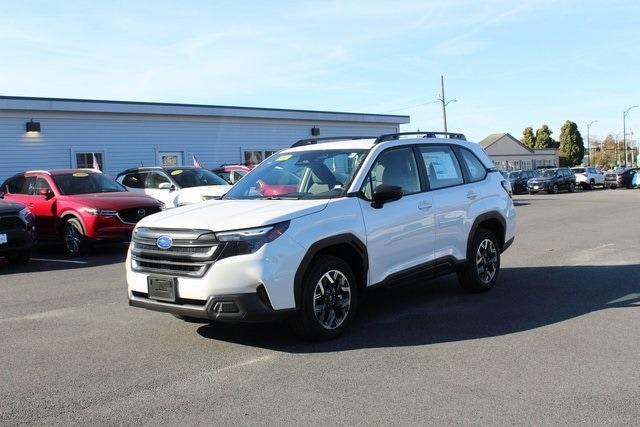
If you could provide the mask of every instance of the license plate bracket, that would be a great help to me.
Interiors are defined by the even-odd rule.
[[[148,287],[148,297],[155,300],[167,302],[176,302],[177,277],[147,277]]]

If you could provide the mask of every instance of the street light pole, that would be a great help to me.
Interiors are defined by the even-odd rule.
[[[590,129],[591,125],[599,121],[597,120],[592,120],[587,126],[587,146],[588,144],[587,151],[587,166],[590,166]]]
[[[441,92],[440,97],[436,99],[441,102],[442,106],[443,113],[444,131],[445,132],[447,132],[447,125],[446,106],[453,102],[457,102],[457,100],[453,99],[455,100],[446,101],[445,97],[444,84],[444,78],[442,74],[441,76]]]
[[[624,149],[625,157],[624,166],[626,169],[627,165],[627,159],[628,161],[627,153],[626,132],[626,117],[631,109],[636,108],[639,106],[637,105],[633,105],[635,106],[630,106],[628,109],[623,112],[623,133]]]

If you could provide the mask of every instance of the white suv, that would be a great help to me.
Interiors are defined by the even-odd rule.
[[[580,185],[584,189],[589,189],[593,190],[597,184],[604,187],[605,179],[605,174],[594,167],[589,166],[587,167],[575,167],[571,168],[575,175],[576,179],[576,185]]]
[[[222,178],[207,169],[187,166],[177,166],[175,167],[140,167],[128,169],[117,175],[116,181],[123,185],[128,191],[147,194],[163,202],[166,208],[171,208],[191,204],[222,197],[232,186]]]
[[[366,288],[416,277],[429,277],[456,272],[462,287],[471,291],[486,291],[493,287],[499,274],[501,253],[515,240],[515,209],[507,190],[509,186],[480,145],[467,142],[461,134],[432,133],[382,135],[378,137],[344,137],[337,141],[303,140],[263,161],[221,199],[162,212],[140,220],[135,230],[126,263],[129,305],[170,313],[182,318],[198,318],[216,321],[251,321],[287,317],[295,330],[308,338],[327,339],[339,335],[354,318],[360,296]],[[262,176],[298,176],[297,186],[281,185],[279,194],[261,192]]]

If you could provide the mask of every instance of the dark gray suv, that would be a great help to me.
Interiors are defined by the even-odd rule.
[[[527,183],[527,189],[529,194],[535,194],[540,191],[545,191],[550,194],[555,194],[562,190],[566,190],[571,193],[575,191],[576,179],[574,172],[570,168],[564,167],[559,168],[552,168],[540,170],[539,174],[537,177],[530,179]]]

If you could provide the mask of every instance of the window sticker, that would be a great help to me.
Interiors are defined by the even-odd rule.
[[[175,170],[174,169],[171,173],[172,176],[181,175],[179,174],[183,173],[183,170],[179,169]]]
[[[450,154],[446,152],[431,152],[429,153],[423,153],[423,157],[425,158],[425,163],[433,165],[437,179],[457,179],[458,177],[456,168],[452,158]]]
[[[281,161],[285,161],[291,158],[293,156],[290,154],[285,154],[277,157],[276,161],[281,162]]]
[[[75,172],[77,173],[73,173],[73,177],[85,177],[89,176],[89,174],[84,172]]]

